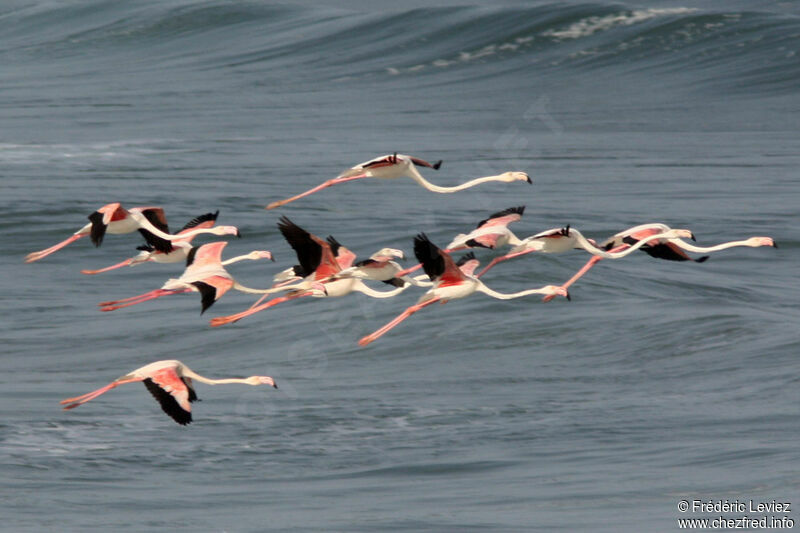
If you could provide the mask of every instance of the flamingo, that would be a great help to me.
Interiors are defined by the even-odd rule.
[[[753,237],[739,241],[732,241],[709,247],[697,247],[678,238],[666,238],[669,227],[660,223],[652,223],[633,227],[616,234],[602,243],[601,247],[611,253],[618,253],[639,247],[653,257],[675,261],[692,261],[701,263],[707,260],[709,256],[704,256],[697,259],[690,258],[683,250],[699,253],[711,253],[733,247],[759,247],[763,246],[778,247],[772,238],[766,237]],[[568,288],[579,279],[604,257],[594,256],[566,282],[561,287]],[[544,298],[545,303],[550,300],[549,296]]]
[[[273,276],[273,288],[279,288],[293,283],[302,281],[305,274],[302,266],[298,264],[284,270]],[[349,268],[355,260],[356,255],[346,248],[342,247],[340,243],[332,236],[328,236],[326,240],[330,244],[333,255],[334,254],[336,261],[342,269]]]
[[[469,233],[457,235],[446,248],[443,252],[448,253],[469,248],[475,248],[479,247],[491,249],[495,249],[507,245],[510,241],[521,242],[508,228],[509,224],[520,220],[524,212],[526,206],[518,206],[502,210],[491,215],[477,224],[476,229]],[[421,263],[400,271],[397,276],[404,276],[422,267]]]
[[[690,258],[684,251],[699,253],[711,253],[733,247],[758,247],[765,246],[778,248],[772,238],[758,236],[743,240],[726,242],[710,247],[702,247],[696,246],[679,239],[662,239],[655,243],[648,239],[648,244],[642,247],[642,251],[653,257],[676,261],[688,261],[703,262],[708,259],[708,255],[697,259]],[[665,232],[669,230],[668,226],[658,223],[651,223],[633,227],[616,234],[599,245],[601,248],[608,249],[619,247],[626,244],[631,246],[640,240],[657,232]],[[690,239],[695,240],[691,234]]]
[[[655,235],[664,239],[685,237],[694,239],[690,230],[684,229],[673,229],[663,225],[661,233],[654,231],[649,238],[631,250],[608,251],[596,244],[594,240],[585,238],[582,233],[576,229],[567,226],[562,228],[552,228],[521,240],[517,239],[512,233],[507,238],[507,243],[513,247],[508,254],[494,258],[477,276],[479,278],[499,262],[534,252],[547,253],[562,253],[574,249],[582,249],[593,255],[609,259],[617,259],[627,256],[635,250],[645,246],[654,239]]]
[[[148,390],[160,404],[163,411],[179,424],[186,425],[192,422],[191,403],[198,400],[192,380],[211,385],[224,384],[269,385],[277,389],[277,385],[271,376],[252,376],[244,378],[209,379],[194,372],[179,360],[162,360],[148,364],[120,377],[102,388],[77,397],[63,400],[60,404],[65,405],[64,410],[71,410],[123,384],[138,382],[143,382]]]
[[[511,241],[520,241],[506,226],[520,220],[525,210],[525,206],[518,206],[509,208],[495,213],[478,223],[475,230],[467,234],[458,234],[447,247],[445,251],[450,252],[468,248],[480,247],[494,249],[507,245]]]
[[[225,270],[224,266],[243,260],[272,259],[272,254],[267,251],[255,251],[223,261],[221,259],[222,251],[228,242],[221,241],[203,245],[198,248],[192,248],[187,257],[187,266],[180,278],[167,280],[161,288],[136,296],[119,300],[102,302],[98,304],[104,312],[112,311],[168,295],[190,292],[199,292],[201,296],[201,314],[205,312],[210,306],[232,288],[246,293],[263,294],[269,290],[254,289],[241,285]]]
[[[441,187],[428,182],[419,172],[416,167],[421,166],[439,170],[442,160],[432,164],[423,159],[396,153],[382,156],[357,165],[343,172],[333,179],[327,181],[305,192],[287,199],[270,203],[265,209],[273,209],[289,203],[331,186],[349,181],[365,178],[372,178],[391,179],[405,176],[411,178],[427,190],[439,193],[451,193],[466,189],[485,182],[494,181],[506,182],[519,181],[533,182],[525,172],[506,172],[499,175],[477,178],[457,186],[451,187]]]
[[[171,250],[166,253],[155,249],[152,245],[147,244],[136,248],[141,252],[137,255],[119,263],[103,268],[95,270],[81,270],[81,274],[94,275],[127,266],[133,266],[147,262],[166,263],[173,263],[185,261],[189,252],[193,248],[191,242],[196,234],[186,238],[171,240]],[[177,234],[179,236],[186,233],[195,228],[212,228],[219,214],[219,210],[214,213],[208,213],[199,216],[193,219],[184,226]]]
[[[135,207],[128,210],[124,209],[120,203],[111,203],[100,208],[88,217],[90,222],[67,239],[46,249],[28,254],[25,259],[26,263],[37,261],[57,251],[71,243],[88,235],[95,246],[99,247],[102,242],[105,233],[116,234],[122,234],[131,233],[138,230],[154,248],[164,253],[169,253],[172,248],[171,239],[185,239],[201,233],[207,233],[217,235],[233,235],[240,236],[238,229],[232,226],[219,226],[211,228],[197,228],[181,235],[175,235],[169,234],[165,215],[161,207]]]
[[[498,299],[512,299],[534,294],[559,295],[569,298],[568,292],[563,288],[549,285],[534,289],[530,289],[508,294],[496,292],[485,285],[471,274],[478,265],[473,256],[468,258],[460,269],[449,255],[436,247],[423,232],[414,238],[414,251],[423,268],[434,284],[417,302],[384,326],[359,340],[358,345],[365,346],[376,340],[407,318],[421,309],[439,301],[445,303],[450,300],[468,296],[477,291]]]
[[[280,220],[278,224],[279,229],[296,253],[300,264],[296,268],[302,280],[299,284],[283,287],[292,289],[288,295],[275,298],[261,305],[262,298],[246,310],[232,315],[213,318],[210,322],[211,326],[216,327],[231,323],[284,302],[303,297],[340,297],[357,291],[373,298],[391,298],[404,290],[411,285],[402,286],[389,291],[375,291],[356,278],[336,279],[336,275],[343,270],[334,253],[335,246],[341,258],[345,249],[348,257],[342,260],[347,264],[352,261],[349,256],[351,252],[340,245],[331,237],[326,241],[294,224],[291,220],[284,216]]]
[[[336,274],[335,278],[340,279],[350,277],[378,281],[397,287],[401,287],[408,283],[418,286],[430,286],[431,282],[422,280],[423,276],[416,278],[411,278],[407,276],[397,276],[403,268],[392,259],[404,259],[404,254],[402,250],[387,248],[383,248],[367,259],[360,261]]]

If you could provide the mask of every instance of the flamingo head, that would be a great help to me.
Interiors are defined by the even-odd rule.
[[[211,234],[218,235],[233,235],[237,237],[241,237],[241,234],[238,228],[234,226],[218,226],[211,228]]]
[[[313,282],[311,286],[307,291],[311,297],[327,297],[328,295],[327,289],[323,283],[317,282]]]
[[[499,181],[506,182],[522,181],[526,181],[527,183],[532,184],[532,181],[528,174],[524,172],[514,171],[510,171],[499,175]]]
[[[687,229],[674,229],[670,231],[675,234],[677,238],[687,238],[693,240],[691,241],[696,241],[696,239],[691,230]]]
[[[387,258],[394,258],[405,259],[404,251],[397,249],[387,248],[383,248],[371,256],[372,259]]]
[[[565,297],[569,301],[571,301],[571,298],[567,289],[562,286],[546,285],[548,286],[543,287],[543,292],[549,296],[561,296]]]
[[[772,238],[766,237],[752,237],[746,241],[748,246],[755,247],[768,246],[778,248],[777,244],[776,244]]]
[[[256,250],[258,251],[253,251],[248,254],[247,257],[252,260],[268,259],[274,262],[274,259],[272,253],[268,251],[260,251]]]
[[[278,387],[273,378],[268,376],[251,376],[245,379],[245,383],[247,384],[256,386],[261,385],[269,385],[277,389]]]

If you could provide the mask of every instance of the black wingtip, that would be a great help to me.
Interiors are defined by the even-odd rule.
[[[432,168],[435,170],[439,170],[443,162],[444,161],[440,160],[438,161],[432,165]]]
[[[457,262],[456,261],[456,266],[462,266],[467,263],[467,262],[472,260],[476,260],[476,256],[475,256],[474,252],[469,252],[459,258]]]
[[[187,255],[186,261],[186,265],[184,266],[188,267],[191,266],[195,258],[198,248],[199,247],[192,247],[189,251]]]
[[[190,283],[197,288],[201,295],[201,316],[209,308],[213,305],[216,299],[216,290],[213,286],[201,281]]]

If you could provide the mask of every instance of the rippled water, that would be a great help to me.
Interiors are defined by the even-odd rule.
[[[464,5],[406,8],[392,4],[294,6],[244,2],[10,2],[0,7],[0,60],[3,66],[0,150],[4,290],[0,373],[2,528],[9,531],[164,530],[237,531],[553,531],[662,531],[675,529],[679,499],[778,499],[800,504],[798,464],[798,211],[800,20],[792,5],[766,2],[710,6],[706,2]],[[197,295],[174,296],[112,313],[98,313],[95,303],[149,291],[180,272],[176,265],[146,265],[89,277],[78,273],[132,256],[137,237],[111,235],[98,250],[81,241],[35,264],[22,264],[25,254],[58,242],[83,225],[90,212],[111,201],[165,207],[173,229],[200,213],[220,209],[220,223],[240,226],[244,238],[230,242],[226,257],[266,248],[276,254],[275,264],[242,262],[229,269],[246,286],[265,286],[273,274],[297,262],[275,227],[281,214],[320,236],[332,235],[363,258],[386,245],[412,252],[411,237],[422,230],[441,246],[494,211],[525,204],[525,217],[513,228],[520,237],[567,224],[598,240],[634,224],[656,221],[693,229],[701,246],[763,234],[775,237],[780,249],[732,248],[701,264],[661,262],[643,254],[601,263],[572,289],[572,302],[496,301],[480,295],[424,310],[366,349],[355,343],[418,299],[416,289],[388,301],[362,297],[292,302],[222,329],[208,328],[208,318],[240,311],[253,301],[248,295],[229,293],[201,317]],[[124,386],[72,412],[60,411],[59,400],[92,390],[148,362],[176,357],[211,378],[269,373],[281,389],[199,385],[193,425],[177,427],[140,386]],[[430,194],[409,180],[346,183],[271,212],[263,205],[313,187],[355,163],[396,151],[446,163],[425,176],[442,186],[508,170],[528,171],[535,183],[488,184],[453,195]],[[566,280],[588,257],[578,251],[558,256],[528,257],[502,264],[484,278],[489,286],[506,292]]]

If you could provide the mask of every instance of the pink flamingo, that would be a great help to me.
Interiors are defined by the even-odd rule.
[[[443,252],[448,253],[465,249],[478,247],[494,249],[504,246],[512,242],[522,242],[507,228],[510,223],[520,221],[526,206],[519,206],[505,209],[491,215],[477,224],[476,229],[469,233],[457,235],[446,248]],[[401,277],[413,272],[422,267],[421,263],[401,271],[397,275]]]
[[[670,227],[660,223],[651,223],[633,227],[618,233],[600,244],[600,247],[613,254],[621,253],[638,248],[656,258],[675,261],[693,261],[699,263],[706,261],[709,256],[704,256],[697,259],[692,258],[683,250],[699,253],[711,253],[733,247],[755,247],[768,246],[777,248],[777,244],[770,237],[752,237],[746,240],[725,242],[711,247],[699,247],[686,242],[678,238],[670,238]],[[566,282],[561,287],[568,288],[590,270],[603,256],[598,256],[593,257],[574,275]],[[552,299],[548,296],[542,300],[546,302]],[[694,241],[694,236],[690,233],[689,237]]]
[[[255,251],[223,261],[221,259],[222,251],[228,242],[214,242],[193,249],[188,253],[187,266],[180,278],[168,280],[161,288],[136,296],[119,300],[102,302],[98,304],[104,312],[112,311],[168,295],[190,292],[199,292],[201,296],[202,314],[231,288],[248,293],[261,294],[269,290],[253,289],[241,285],[225,270],[224,266],[243,260],[272,259],[272,254],[267,251]]]
[[[478,265],[473,256],[466,261],[460,269],[449,255],[435,246],[424,234],[418,234],[414,240],[414,252],[426,273],[435,285],[421,297],[416,304],[408,308],[404,312],[381,328],[359,340],[359,345],[364,346],[376,340],[407,318],[421,309],[439,301],[445,303],[450,300],[469,296],[477,291],[498,299],[511,299],[533,294],[560,295],[569,298],[568,292],[563,288],[550,285],[509,294],[496,292],[485,285],[471,274]]]
[[[37,261],[57,251],[78,239],[88,236],[96,247],[101,245],[105,233],[116,234],[127,234],[138,230],[154,248],[164,253],[169,253],[172,249],[171,239],[185,239],[200,233],[207,233],[217,235],[233,235],[240,236],[238,229],[232,226],[220,226],[212,228],[197,228],[181,235],[175,235],[169,234],[165,215],[161,207],[136,207],[129,210],[124,209],[120,203],[111,203],[100,208],[88,217],[90,222],[67,239],[46,249],[28,254],[25,259],[26,263]]]
[[[273,288],[281,288],[285,290],[290,290],[298,287],[286,287],[288,285],[303,281],[305,274],[302,265],[295,265],[280,272],[273,277]],[[326,240],[329,244],[336,261],[340,268],[345,269],[350,268],[355,260],[356,254],[344,247],[332,236],[328,236]],[[262,300],[259,300],[254,306],[258,304]]]
[[[441,187],[428,182],[419,172],[416,167],[421,166],[439,170],[441,161],[432,164],[424,160],[410,156],[394,153],[395,154],[381,156],[348,169],[335,178],[327,181],[305,192],[287,199],[270,203],[265,209],[273,209],[337,184],[364,178],[370,178],[391,179],[401,177],[409,177],[428,190],[439,193],[453,193],[489,181],[509,182],[516,181],[526,181],[531,184],[530,178],[523,172],[507,172],[499,175],[477,178],[457,186],[451,187]]]
[[[534,252],[545,253],[562,253],[574,249],[582,249],[593,255],[610,259],[618,259],[628,255],[638,248],[646,246],[650,239],[639,244],[634,249],[621,251],[606,250],[596,244],[594,240],[585,238],[582,233],[576,229],[567,226],[563,228],[555,228],[547,230],[521,240],[517,239],[513,234],[507,237],[507,243],[513,247],[509,253],[495,258],[476,276],[481,277],[497,263]],[[693,238],[691,231],[683,229],[674,229],[664,226],[663,230],[658,236],[662,238],[678,238],[682,237]]]
[[[210,322],[211,326],[216,327],[231,323],[284,302],[304,297],[340,297],[355,291],[374,298],[390,298],[405,290],[409,285],[402,286],[390,291],[376,291],[365,285],[360,279],[352,278],[336,279],[336,275],[343,270],[340,263],[351,264],[355,256],[350,257],[351,252],[343,247],[330,237],[327,242],[299,227],[286,217],[282,217],[278,225],[279,229],[296,253],[300,264],[295,267],[297,273],[303,280],[299,283],[282,287],[291,291],[288,295],[275,298],[261,305],[263,297],[248,309],[232,315],[213,318]],[[339,260],[335,256],[333,247],[338,248]],[[342,249],[346,250],[346,258],[344,253]]]
[[[167,253],[157,250],[150,244],[137,247],[139,254],[119,263],[103,268],[95,270],[81,270],[82,274],[93,275],[128,266],[133,266],[147,262],[166,263],[173,263],[185,261],[189,252],[193,247],[190,242],[197,234],[184,238],[171,240],[171,250]],[[214,213],[209,213],[196,217],[186,224],[177,234],[179,236],[197,228],[209,228],[213,227],[220,211]]]
[[[192,380],[211,385],[224,384],[269,385],[278,388],[273,378],[268,376],[251,376],[247,378],[210,379],[195,373],[179,360],[164,360],[151,363],[135,370],[92,392],[77,397],[64,400],[59,403],[65,405],[64,410],[69,410],[79,406],[123,384],[139,382],[143,382],[148,390],[160,404],[163,411],[179,424],[186,425],[192,422],[191,403],[198,400]]]
[[[378,281],[397,287],[401,287],[408,283],[417,286],[431,286],[431,281],[422,281],[423,276],[412,278],[404,275],[399,276],[402,268],[394,259],[404,259],[404,254],[401,249],[383,248],[367,259],[358,262],[349,268],[345,268],[335,276],[339,280],[348,277]]]
[[[495,213],[478,223],[475,229],[468,234],[458,234],[447,247],[446,252],[450,252],[468,248],[474,248],[478,247],[494,249],[507,245],[511,241],[520,241],[508,228],[509,224],[519,221],[524,213],[525,206],[518,206],[509,208]]]

